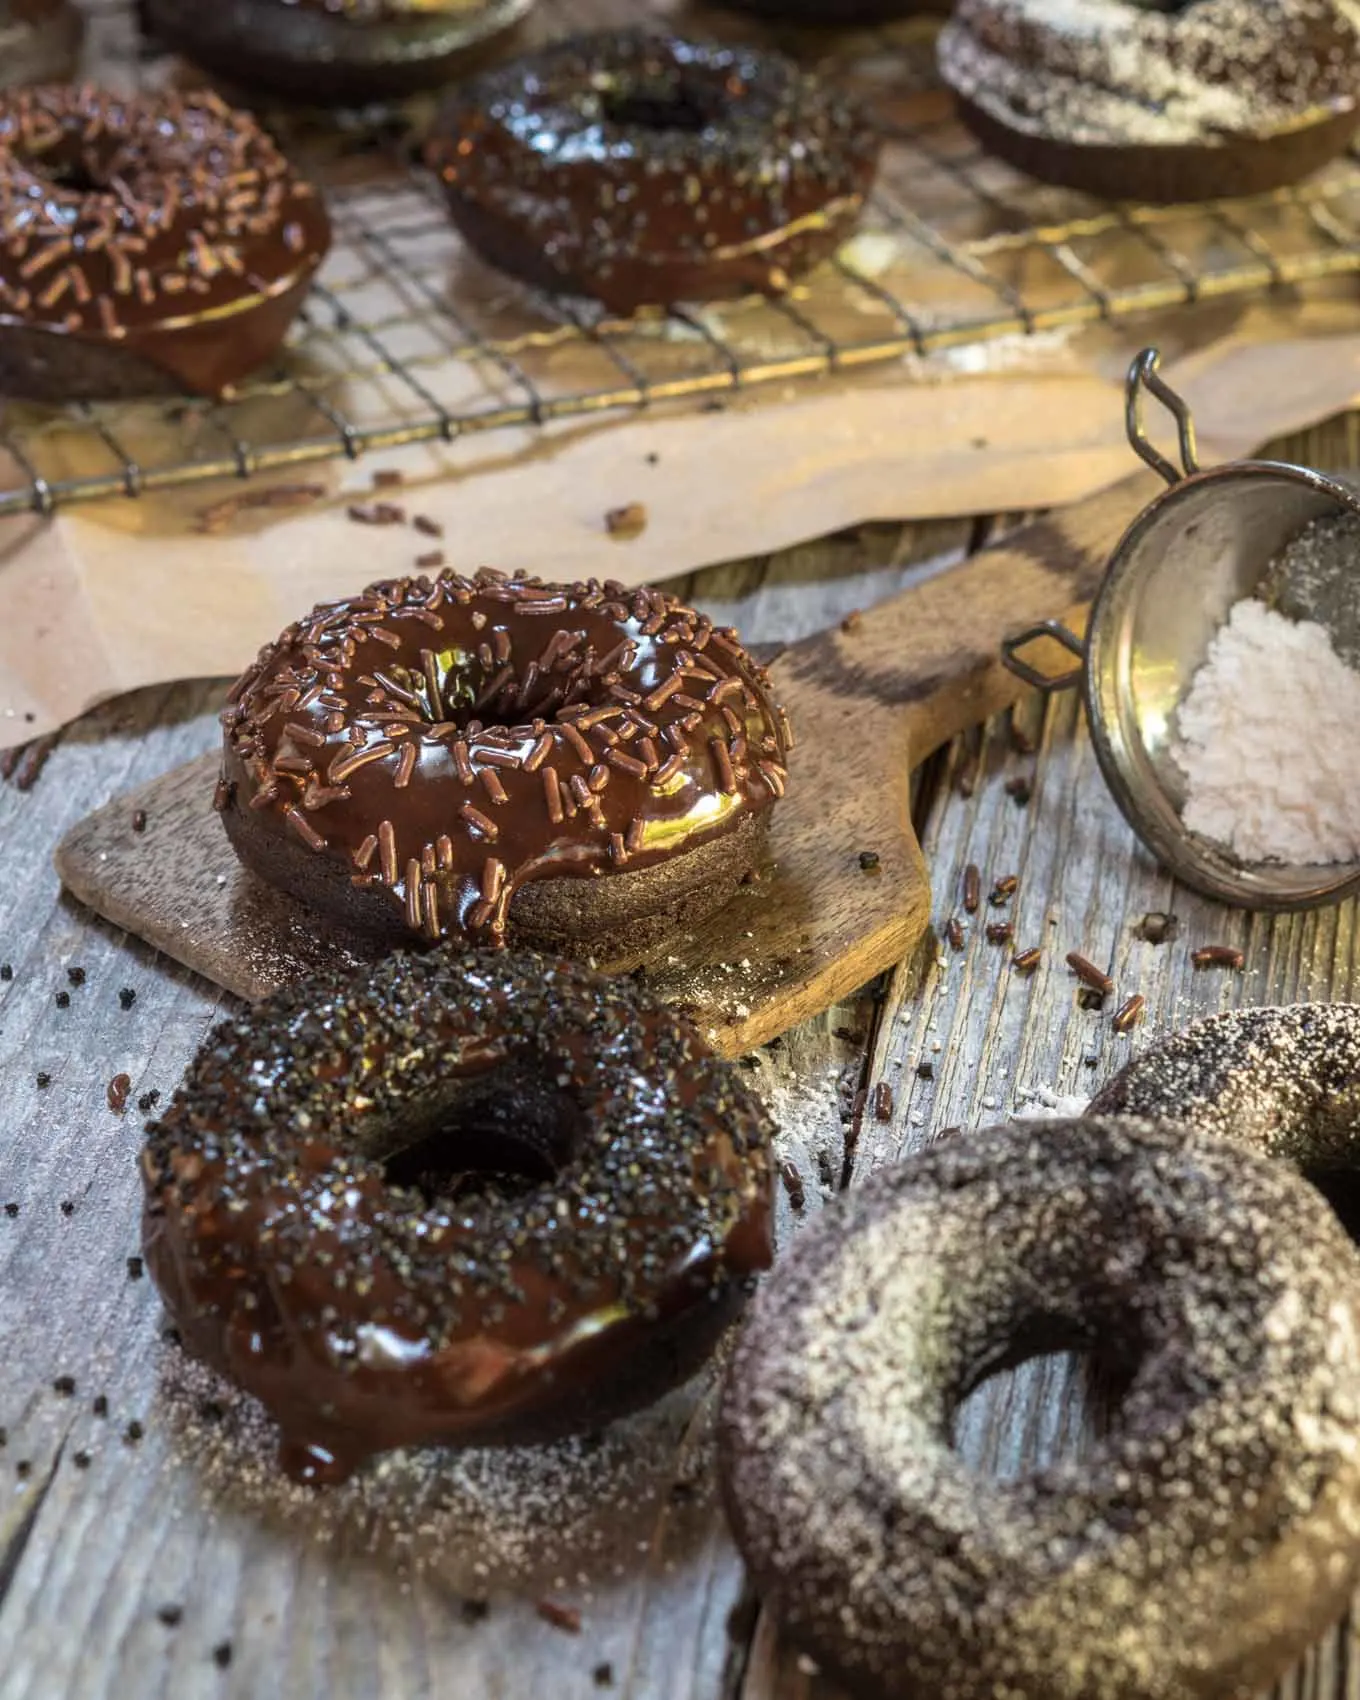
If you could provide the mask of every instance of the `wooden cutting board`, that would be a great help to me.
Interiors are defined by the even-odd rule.
[[[911,770],[944,741],[1013,701],[1022,689],[997,659],[1002,638],[1043,617],[1081,618],[1119,536],[1160,485],[1142,473],[1107,492],[1023,529],[945,573],[907,590],[839,628],[789,646],[770,665],[776,693],[787,707],[797,736],[787,796],[774,812],[769,869],[701,928],[674,936],[650,959],[601,964],[614,972],[640,966],[654,994],[691,1015],[722,1054],[739,1055],[830,1005],[906,955],[929,927],[932,893],[909,810]],[[238,865],[211,802],[218,762],[211,754],[187,764],[83,820],[61,842],[55,860],[65,886],[97,913],[234,993],[253,1000],[319,966],[371,958],[371,947],[330,927],[296,901],[265,889]]]

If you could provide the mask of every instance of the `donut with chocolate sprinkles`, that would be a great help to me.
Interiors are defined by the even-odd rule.
[[[475,78],[456,89],[434,126],[426,154],[442,183],[453,220],[473,248],[494,266],[550,293],[592,297],[617,313],[687,300],[712,300],[756,292],[779,293],[833,251],[854,228],[875,175],[881,139],[869,118],[776,52],[675,38],[640,27],[572,37]]]
[[[43,85],[0,95],[0,394],[47,402],[186,392],[218,396],[276,353],[329,246],[330,226],[323,203],[249,114],[231,109],[210,91],[122,96],[85,86]]]
[[[1097,1094],[1090,1107],[1091,1114],[1127,1115],[1194,1125],[1216,1136],[1245,1143],[1261,1153],[1288,1161],[1327,1197],[1353,1238],[1360,1237],[1360,1005],[1315,1003],[1230,1011],[1199,1021],[1138,1055]]]
[[[940,72],[955,96],[959,115],[987,149],[1037,178],[1116,201],[1182,202],[1265,193],[1295,182],[1344,151],[1360,127],[1360,23],[1348,0],[1062,0],[959,0],[937,43]]]
[[[1285,1166],[1188,1127],[1089,1117],[995,1128],[941,1143],[841,1196],[800,1234],[753,1304],[733,1358],[721,1416],[720,1465],[737,1542],[784,1630],[854,1693],[897,1700],[1237,1700],[1262,1693],[1346,1609],[1360,1556],[1360,1260],[1316,1193]],[[959,1405],[995,1368],[1047,1351],[1087,1347],[1123,1389],[1114,1428],[1085,1454],[1000,1481],[975,1470],[956,1452],[951,1429]]]
[[[0,87],[66,78],[72,74],[83,37],[83,19],[67,0],[0,0]]]
[[[313,105],[358,105],[399,98],[444,85],[482,64],[490,52],[503,49],[531,8],[534,0],[211,0],[146,0],[148,21],[158,39],[191,61],[249,91]]]
[[[656,590],[595,582],[560,586],[483,571],[471,579],[447,572],[376,584],[356,598],[320,606],[270,644],[234,688],[224,717],[224,760],[216,800],[237,855],[261,878],[358,932],[388,945],[449,938],[518,943],[611,959],[637,954],[664,934],[723,905],[761,857],[770,808],[784,792],[791,733],[763,672],[732,632]]]
[[[771,1256],[772,1182],[769,1122],[736,1066],[717,1060],[684,1022],[645,1003],[632,984],[525,953],[404,953],[361,974],[333,975],[283,993],[213,1030],[163,1117],[150,1125],[143,1158],[145,1258],[186,1348],[258,1396],[282,1427],[282,1465],[299,1480],[338,1481],[380,1449],[411,1445],[528,1443],[596,1426],[656,1398],[702,1364]]]

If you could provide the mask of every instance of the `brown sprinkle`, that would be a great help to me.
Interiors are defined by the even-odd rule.
[[[646,528],[648,517],[646,505],[635,502],[605,512],[605,526],[609,535],[616,540],[627,541],[640,536]]]
[[[970,862],[964,870],[963,883],[963,904],[965,911],[971,914],[976,913],[980,905],[981,885],[980,870],[976,864]]]
[[[1103,995],[1111,995],[1115,989],[1113,979],[1080,953],[1070,951],[1066,957],[1066,962],[1080,980],[1087,986]]]
[[[412,526],[423,535],[441,539],[444,535],[444,528],[439,522],[423,514],[416,514],[412,520]]]
[[[956,916],[951,916],[946,923],[944,930],[946,938],[951,946],[956,951],[964,950],[965,938],[963,926]]]
[[[415,565],[420,568],[427,569],[435,569],[443,567],[445,563],[445,556],[442,550],[434,550],[421,554],[415,558]]]
[[[1127,1033],[1140,1023],[1145,1008],[1146,998],[1141,994],[1134,994],[1125,1001],[1112,1017],[1111,1025],[1114,1031],[1120,1033]]]
[[[346,512],[350,520],[356,523],[373,526],[391,526],[405,523],[406,517],[405,510],[395,503],[376,501],[369,503],[350,504]]]
[[[134,833],[140,834],[145,831],[147,823],[147,812],[143,809],[138,809],[133,812],[131,819],[131,828]]]
[[[872,1107],[874,1118],[880,1122],[888,1122],[893,1114],[894,1098],[891,1086],[885,1081],[879,1081],[875,1086],[872,1097]]]
[[[1243,967],[1245,959],[1244,952],[1239,948],[1227,945],[1215,944],[1202,947],[1194,951],[1191,958],[1195,968],[1214,967],[1223,967],[1239,971]]]
[[[1042,948],[1034,946],[1016,952],[1012,958],[1012,966],[1017,972],[1027,975],[1033,972],[1039,965],[1042,959]]]
[[[792,1161],[785,1159],[781,1165],[781,1177],[792,1208],[796,1211],[801,1211],[805,1205],[805,1191],[801,1175]]]
[[[1002,906],[1014,895],[1018,888],[1018,878],[1014,875],[1007,875],[996,881],[989,895],[989,902],[994,906]]]
[[[538,1601],[536,1605],[537,1614],[546,1622],[558,1629],[570,1634],[579,1634],[581,1630],[581,1615],[579,1610],[551,1599],[546,1598]]]
[[[130,1076],[125,1072],[114,1075],[108,1083],[106,1096],[109,1109],[116,1114],[122,1115],[125,1111],[131,1085]]]
[[[1014,926],[1008,922],[991,922],[985,926],[985,935],[988,942],[994,944],[1008,944],[1014,937]]]
[[[399,470],[392,467],[375,471],[372,477],[372,485],[374,489],[387,489],[401,487],[404,483],[404,474]]]

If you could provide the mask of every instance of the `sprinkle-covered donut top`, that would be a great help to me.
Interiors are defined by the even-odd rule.
[[[294,1442],[347,1450],[349,1462],[381,1447],[482,1433],[531,1406],[563,1403],[609,1337],[638,1349],[634,1331],[694,1305],[703,1311],[771,1259],[770,1125],[736,1066],[713,1058],[688,1024],[645,1003],[629,980],[605,981],[576,966],[509,953],[395,953],[370,970],[290,989],[213,1030],[161,1120],[150,1125],[144,1159],[147,1250],[153,1272],[192,1349],[229,1370],[268,1404]]]
[[[482,572],[472,579],[448,573],[376,584],[358,598],[320,607],[266,648],[235,689],[225,716],[224,786],[319,857],[342,858],[354,883],[386,891],[411,931],[433,940],[453,933],[502,937],[514,892],[528,880],[645,868],[732,829],[742,817],[766,810],[784,791],[790,731],[764,674],[730,631],[657,591],[604,583],[558,585]]]
[[[1235,137],[1259,138],[1355,106],[1360,74],[1360,31],[1344,0],[1197,0],[1166,8],[1120,0],[961,0],[940,38],[940,63],[949,85],[1011,129],[1077,143],[1226,145]]]
[[[86,86],[50,85],[15,90],[0,99],[0,325],[20,324],[108,342],[159,332],[154,357],[172,370],[193,355],[174,339],[175,328],[284,294],[312,273],[329,244],[329,221],[314,186],[301,179],[252,115],[232,109],[211,91],[121,97]],[[240,320],[223,321],[223,338],[243,334]],[[191,371],[179,375],[196,388]]]

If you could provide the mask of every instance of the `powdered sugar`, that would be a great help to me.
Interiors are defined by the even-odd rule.
[[[1247,863],[1323,864],[1360,860],[1360,787],[1355,783],[1354,738],[1360,719],[1360,676],[1338,656],[1326,628],[1311,621],[1292,621],[1253,598],[1234,605],[1178,710],[1172,755],[1188,782],[1182,817],[1188,829],[1220,843]]]

